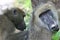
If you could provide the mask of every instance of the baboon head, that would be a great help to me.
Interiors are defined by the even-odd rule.
[[[10,8],[12,9],[7,9],[4,14],[5,15],[7,16],[10,21],[11,19],[11,21],[16,27],[18,29],[22,31],[23,31],[26,27],[24,20],[25,15],[24,11],[20,10],[22,9],[16,8]]]
[[[58,24],[58,18],[56,10],[52,4],[48,3],[47,4],[43,4],[43,6],[39,6],[37,9],[36,11],[35,9],[34,16],[35,17],[34,22],[35,24],[40,27],[43,27],[53,32],[56,31],[60,30],[59,29]]]

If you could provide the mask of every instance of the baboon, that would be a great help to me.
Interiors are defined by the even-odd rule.
[[[51,38],[54,31],[58,31],[59,30],[58,16],[57,16],[57,12],[53,5],[52,5],[53,3],[50,2],[50,3],[46,3],[46,4],[38,6],[33,12],[32,14],[31,27],[29,27],[29,30],[26,31],[18,32],[18,33],[15,33],[15,30],[16,30],[15,25],[17,27],[21,26],[17,24],[20,24],[20,20],[19,17],[21,17],[21,15],[20,14],[19,15],[15,13],[20,13],[19,9],[18,12],[16,12],[17,10],[16,8],[11,8],[11,10],[7,9],[7,11],[4,13],[4,15],[0,15],[0,20],[1,22],[0,22],[0,40],[53,40]],[[22,25],[26,25],[24,23]],[[15,19],[16,17],[17,16],[17,19]],[[21,20],[21,23],[23,20]],[[7,14],[10,13],[10,14]],[[42,6],[42,7],[41,7]],[[18,16],[17,15],[18,15]],[[20,16],[19,16],[20,15]],[[23,18],[23,17],[22,17]],[[17,19],[18,19],[18,20]]]
[[[5,16],[6,14],[7,18],[13,22],[16,28],[22,31],[24,31],[25,28],[26,30],[26,25],[24,21],[25,14],[24,11],[20,10],[22,9],[16,8],[12,8],[9,10],[7,9],[4,14]]]
[[[26,27],[24,20],[24,16],[25,16],[23,11],[18,8],[12,8],[10,9],[6,9],[4,12],[4,14],[0,15],[0,40],[25,40],[27,37],[26,33],[27,35],[27,31],[23,31]],[[18,32],[17,31],[16,33],[16,29],[22,30]],[[2,13],[2,12],[1,11],[1,13]]]
[[[48,3],[40,5],[41,6],[37,6],[35,10],[33,11],[32,15],[31,26],[29,30],[29,35],[28,40],[52,40],[52,37],[53,33],[57,32],[59,29],[58,17],[56,9],[54,8],[54,4],[52,2],[48,2]]]

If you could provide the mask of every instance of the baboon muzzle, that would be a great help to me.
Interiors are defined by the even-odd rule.
[[[39,17],[44,24],[47,25],[48,29],[53,32],[56,31],[58,31],[59,30],[58,25],[56,22],[55,17],[53,13],[50,9],[49,9],[45,11],[40,14]]]

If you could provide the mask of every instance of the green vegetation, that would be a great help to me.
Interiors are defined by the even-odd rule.
[[[53,34],[52,39],[53,40],[60,40],[60,29],[57,33]]]

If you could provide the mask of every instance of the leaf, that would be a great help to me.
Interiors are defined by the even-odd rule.
[[[60,36],[60,30],[55,34],[53,34],[52,39],[53,40],[59,40]]]

